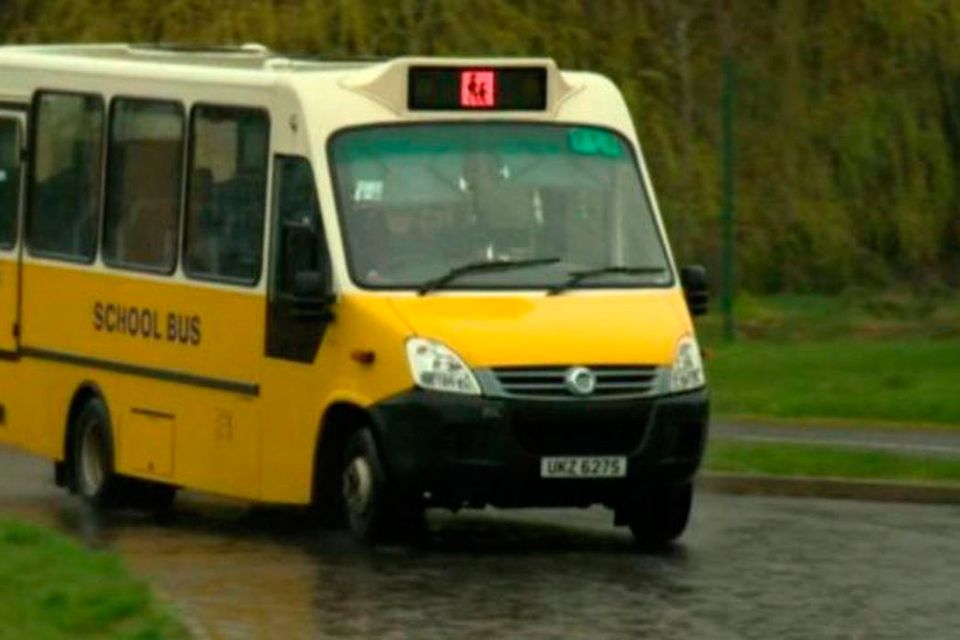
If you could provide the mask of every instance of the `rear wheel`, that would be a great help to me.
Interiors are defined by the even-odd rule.
[[[120,496],[120,480],[114,473],[114,460],[112,436],[107,411],[103,401],[98,398],[93,398],[86,403],[76,418],[72,444],[72,469],[71,488],[87,502],[96,507],[104,507],[116,505]]]
[[[654,547],[666,545],[682,535],[688,523],[692,505],[693,490],[692,483],[688,482],[678,485],[669,485],[647,488],[618,514],[618,519],[627,524],[634,536],[636,542],[642,547]]]
[[[351,435],[346,442],[341,469],[341,484],[343,509],[349,530],[356,539],[367,544],[384,541],[401,535],[415,528],[423,517],[423,510],[408,502],[399,499],[389,486],[380,455],[373,435],[369,428],[361,428]]]

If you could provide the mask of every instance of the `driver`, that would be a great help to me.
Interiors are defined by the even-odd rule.
[[[422,265],[426,267],[447,262],[446,247],[446,236],[453,225],[453,205],[442,203],[432,203],[420,205],[389,206],[382,209],[385,235],[381,240],[379,250],[373,255],[367,277],[370,281],[384,281],[394,279],[394,272],[398,269],[408,268]]]

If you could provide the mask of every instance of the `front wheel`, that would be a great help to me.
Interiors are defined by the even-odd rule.
[[[382,541],[403,533],[413,523],[422,518],[422,510],[417,510],[398,499],[389,486],[380,455],[373,435],[369,428],[360,428],[349,438],[345,447],[341,470],[342,503],[348,527],[355,538],[364,543],[369,544]]]
[[[618,518],[628,525],[638,545],[642,547],[656,547],[670,543],[682,535],[688,523],[692,505],[693,487],[691,481],[677,485],[670,485],[646,488],[627,505],[622,508]]]

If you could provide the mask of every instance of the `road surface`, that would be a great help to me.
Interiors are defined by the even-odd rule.
[[[954,458],[960,459],[960,430],[909,429],[896,427],[814,426],[783,424],[767,424],[756,422],[714,421],[711,425],[711,438],[756,443],[791,444],[811,444],[852,449],[887,451],[892,453]]]
[[[360,550],[341,532],[317,532],[300,511],[257,508],[193,495],[180,496],[174,515],[162,523],[132,513],[98,516],[51,486],[49,464],[0,449],[0,514],[61,529],[90,545],[111,547],[212,638],[484,638],[816,638],[956,638],[960,632],[960,508],[862,503],[844,501],[699,495],[691,528],[680,544],[654,556],[635,553],[625,532],[614,528],[603,510],[431,514],[429,536],[417,546]]]

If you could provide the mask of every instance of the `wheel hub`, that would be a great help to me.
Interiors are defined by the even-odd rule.
[[[368,462],[364,457],[358,456],[347,465],[343,475],[343,494],[346,506],[350,512],[359,515],[365,514],[369,508],[371,502],[373,490],[373,477],[372,470]]]
[[[105,475],[103,453],[103,442],[99,430],[90,425],[84,431],[83,438],[81,444],[80,467],[81,467],[82,490],[85,495],[91,496],[96,494],[101,489]]]

